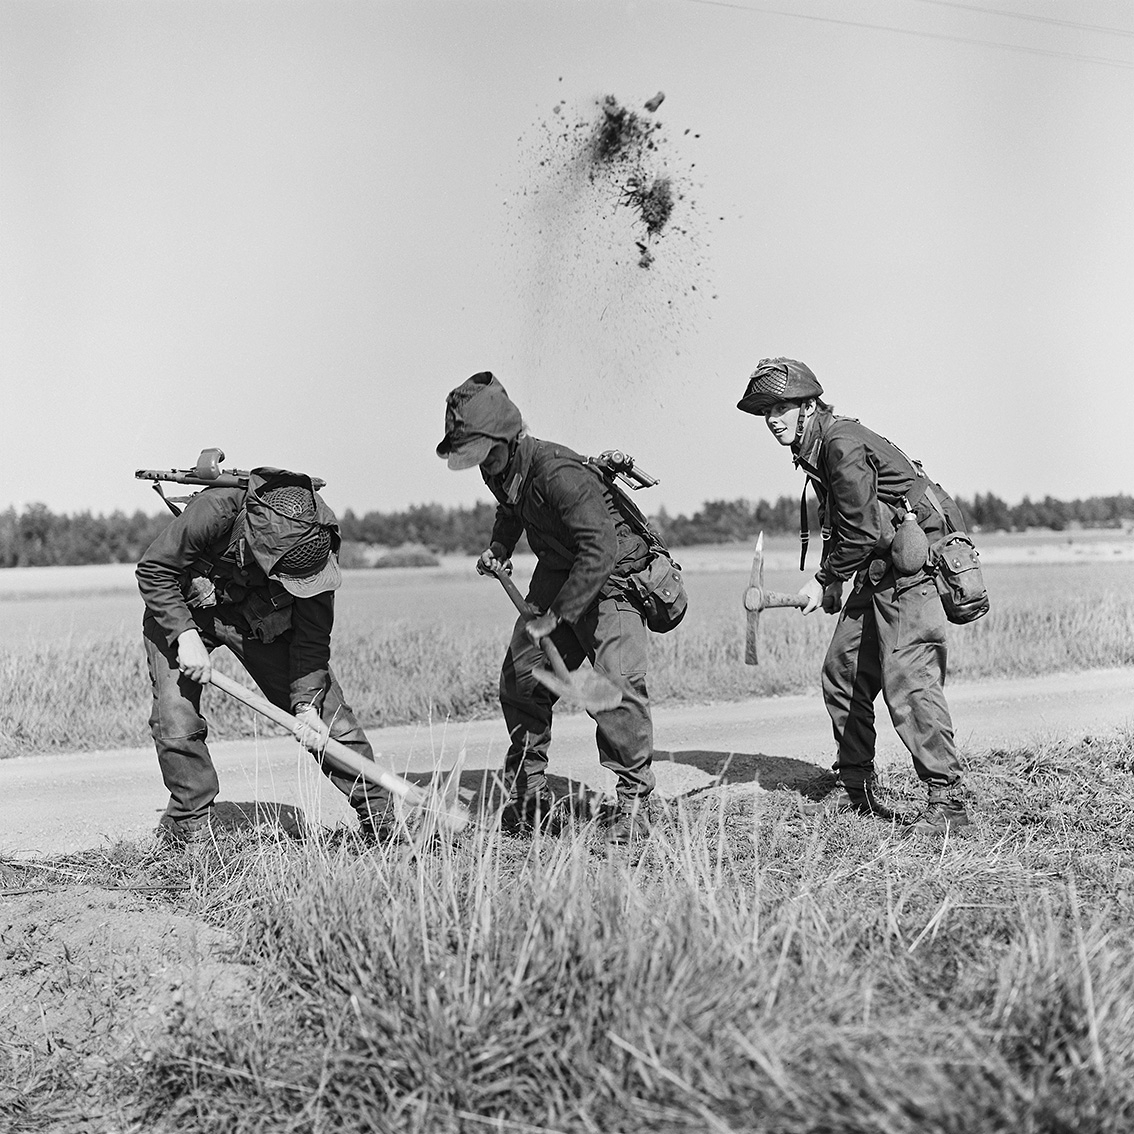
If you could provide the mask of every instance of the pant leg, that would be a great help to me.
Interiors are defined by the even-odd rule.
[[[219,790],[218,778],[206,743],[208,727],[200,711],[201,685],[182,675],[178,668],[177,647],[168,645],[165,634],[148,613],[143,620],[143,639],[153,694],[152,706],[149,721],[163,781],[170,794],[165,814],[175,821],[199,819],[206,816]],[[206,625],[199,625],[207,646],[211,648]]]
[[[612,681],[623,691],[623,701],[616,708],[589,714],[596,722],[596,739],[601,765],[617,775],[617,794],[620,807],[625,808],[645,801],[655,788],[655,778],[652,769],[653,741],[652,720],[646,683],[648,642],[644,617],[629,601],[605,596],[575,627],[576,636],[598,672]]]
[[[555,695],[533,677],[534,669],[547,667],[542,649],[531,642],[524,630],[526,620],[521,617],[516,621],[502,667],[499,687],[500,703],[509,737],[509,744],[505,759],[505,782],[511,799],[521,803],[545,789]],[[552,639],[558,644],[563,638],[558,629]]]
[[[870,584],[864,577],[848,599],[840,615],[825,657],[822,678],[824,701],[831,720],[837,754],[834,769],[843,781],[862,779],[873,766],[876,744],[876,732],[874,703],[882,684],[878,634]]]
[[[269,701],[286,711],[291,712],[290,673],[290,648],[287,635],[267,644],[231,629],[224,642],[240,660]],[[345,697],[333,670],[329,669],[320,716],[332,738],[347,746],[363,759],[374,762],[373,750]],[[351,772],[342,771],[322,753],[312,754],[323,772],[344,795],[364,823],[383,820],[390,803],[389,794],[377,784],[372,784]]]
[[[963,775],[956,752],[953,729],[944,691],[947,657],[946,621],[934,581],[921,572],[896,587],[892,572],[882,579],[873,599],[879,634],[883,693],[895,730],[911,754],[917,776],[931,788],[943,789],[957,784]]]

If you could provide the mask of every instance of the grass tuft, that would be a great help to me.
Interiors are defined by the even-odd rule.
[[[856,815],[811,815],[791,791],[720,789],[658,808],[656,835],[641,856],[607,856],[593,827],[525,843],[480,827],[458,845],[356,854],[346,845],[233,842],[191,866],[187,902],[238,939],[263,983],[253,1009],[220,1025],[211,1014],[189,1015],[144,1070],[141,1095],[185,1131],[309,1130],[804,1131],[1123,1131],[1134,1122],[1134,950],[1127,930],[1134,905],[1125,851],[1134,835],[1133,735],[1123,734],[983,755],[969,769],[977,829],[945,843],[907,841]],[[897,775],[890,790],[913,803],[921,791],[909,775]]]

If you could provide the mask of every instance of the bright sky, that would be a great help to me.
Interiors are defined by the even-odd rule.
[[[0,467],[0,507],[40,500],[56,511],[160,508],[133,469],[192,465],[202,446],[222,446],[231,465],[277,464],[325,477],[332,507],[393,510],[415,503],[471,504],[488,496],[476,472],[451,473],[436,456],[446,391],[478,369],[496,372],[536,432],[587,452],[622,447],[663,483],[638,499],[647,511],[693,512],[706,500],[796,493],[801,479],[760,421],[734,409],[757,359],[782,353],[808,362],[838,408],[895,440],[953,492],[1064,498],[1134,491],[1129,439],[1134,404],[1134,10],[1126,0],[773,0],[368,0],[0,0],[0,377],[6,430]],[[637,110],[660,89],[663,140],[655,158],[685,192],[647,270],[638,267],[629,212],[561,177],[555,129],[592,118],[605,93]]]

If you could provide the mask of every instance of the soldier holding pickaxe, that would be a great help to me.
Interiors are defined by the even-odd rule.
[[[145,605],[143,636],[154,697],[150,721],[161,773],[171,796],[157,832],[161,839],[180,846],[208,839],[219,782],[206,741],[208,726],[201,712],[202,687],[214,677],[210,653],[221,645],[228,646],[268,697],[268,703],[283,712],[298,739],[314,753],[327,777],[343,792],[358,815],[364,840],[377,841],[392,838],[388,793],[375,767],[372,749],[329,665],[335,591],[342,581],[338,561],[339,529],[336,517],[315,490],[323,481],[268,466],[246,472],[220,471],[207,449],[193,472],[138,470],[143,478],[205,485],[143,554],[135,573]],[[345,769],[327,747],[342,749],[351,762]],[[234,685],[226,691],[238,695],[242,687]]]
[[[825,536],[820,570],[801,589],[794,602],[806,615],[820,608],[832,614],[842,609],[823,667],[823,691],[837,746],[835,770],[854,809],[890,821],[894,814],[879,800],[875,786],[875,698],[882,692],[895,729],[911,755],[916,773],[928,790],[927,807],[910,826],[911,833],[942,834],[970,823],[959,792],[962,774],[943,690],[946,664],[945,614],[926,561],[929,542],[947,533],[947,524],[964,529],[955,503],[894,445],[853,419],[834,415],[813,372],[805,365],[789,358],[761,359],[737,407],[763,418],[778,443],[788,448],[816,490]],[[745,605],[750,609],[782,604],[760,595],[755,577]],[[853,580],[851,594],[843,607],[843,584]],[[801,534],[806,542],[806,515],[801,516]]]

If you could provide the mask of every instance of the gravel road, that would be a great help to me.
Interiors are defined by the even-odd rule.
[[[151,746],[128,749],[0,760],[0,855],[33,856],[86,850],[119,838],[140,839],[153,830],[166,799]],[[721,775],[726,782],[754,782],[765,788],[801,782],[830,763],[832,744],[826,715],[818,694],[705,705],[670,705],[655,709],[656,768],[659,794],[670,798],[711,785]],[[960,748],[971,758],[993,747],[1019,746],[1036,739],[1103,734],[1134,723],[1134,671],[1133,667],[1030,678],[950,685],[947,690]],[[287,817],[300,810],[307,821],[330,825],[351,819],[349,808],[318,772],[311,758],[288,737],[271,736],[256,740],[217,742],[212,749],[221,780],[221,801],[244,809],[282,806]],[[388,768],[421,780],[437,767],[447,768],[465,750],[464,787],[482,791],[486,777],[503,763],[504,731],[500,719],[470,723],[421,725],[367,730]],[[600,791],[612,791],[613,778],[597,765],[591,720],[580,713],[557,717],[550,771]],[[879,702],[879,762],[884,765],[908,759]]]

